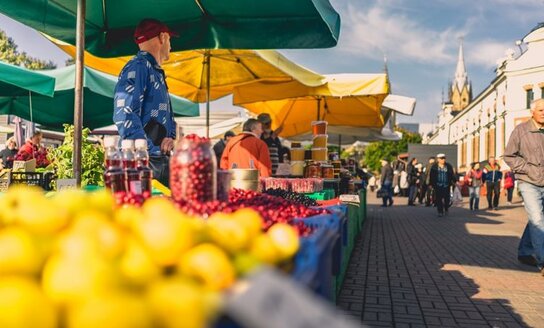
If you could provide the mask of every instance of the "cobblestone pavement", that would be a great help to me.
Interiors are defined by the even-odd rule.
[[[408,207],[406,198],[395,198],[394,207],[380,208],[374,196],[369,196],[368,217],[354,249],[343,286],[338,299],[338,306],[369,327],[544,327],[544,279],[535,268],[517,263],[517,248],[519,239],[526,223],[526,216],[520,199],[509,207],[505,206],[496,211],[470,212],[466,203],[451,208],[449,216],[439,218],[435,208],[422,206]],[[481,199],[485,205],[487,200]]]

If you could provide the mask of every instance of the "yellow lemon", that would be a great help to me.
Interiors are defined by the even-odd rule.
[[[159,277],[161,272],[160,268],[153,260],[141,244],[137,241],[133,239],[130,239],[127,244],[127,248],[120,261],[120,270],[124,277],[131,283],[137,285],[144,285]]]
[[[137,222],[141,220],[143,216],[143,213],[141,209],[135,206],[129,205],[124,205],[116,210],[115,209],[113,218],[116,223],[126,229],[131,229],[134,222]]]
[[[112,193],[107,189],[100,190],[88,193],[89,208],[99,211],[105,214],[109,217],[111,217],[113,213],[116,203]]]
[[[58,320],[56,311],[53,305],[45,296],[40,289],[37,283],[32,280],[25,278],[11,276],[13,277],[1,277],[0,282],[0,327],[9,328],[13,327],[22,328],[54,328],[58,327]]]
[[[77,302],[94,295],[99,295],[118,285],[118,277],[112,266],[102,259],[91,256],[82,256],[79,258],[67,258],[57,255],[49,258],[45,265],[42,276],[42,282],[43,290],[50,299],[57,303],[66,304]]]
[[[182,257],[178,265],[180,272],[190,277],[194,278],[203,283],[205,287],[211,290],[221,290],[230,287],[235,281],[235,270],[228,256],[222,249],[215,245],[211,244],[201,244],[186,252]]]
[[[293,227],[287,224],[283,223],[276,223],[268,230],[267,234],[271,239],[274,245],[279,252],[280,256],[280,260],[285,260],[290,258],[295,255],[299,248],[300,242],[297,230]]]
[[[144,300],[140,296],[125,292],[109,292],[105,294],[92,297],[76,305],[69,308],[67,319],[68,327],[73,328],[142,328],[153,327],[151,311]]]
[[[249,236],[253,238],[262,233],[263,220],[259,213],[252,209],[248,208],[244,208],[238,210],[232,214],[232,218],[237,221],[244,225]]]
[[[176,263],[181,255],[195,244],[194,227],[190,219],[180,213],[171,202],[162,198],[152,199],[145,203],[143,207],[144,215],[140,220],[133,222],[133,229],[135,234],[157,263],[161,265],[171,265]]]
[[[279,251],[276,247],[271,237],[267,234],[261,234],[254,239],[251,245],[250,250],[250,254],[261,262],[273,265],[277,263],[281,259],[281,255]]]
[[[40,254],[30,234],[26,231],[19,227],[14,227],[5,228],[0,230],[0,275],[7,274],[34,274],[38,272],[42,263]]]
[[[233,219],[226,214],[220,213],[216,213],[207,220],[207,226],[208,234],[211,240],[225,250],[232,254],[247,248],[249,245],[250,237],[244,225],[239,221]]]
[[[209,294],[203,291],[199,286],[179,278],[172,278],[158,281],[154,283],[149,287],[147,297],[154,315],[160,327],[175,328],[200,328],[208,326],[212,313],[217,311],[209,301]]]

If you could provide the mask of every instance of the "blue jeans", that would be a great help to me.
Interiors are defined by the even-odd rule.
[[[390,181],[386,181],[382,184],[381,189],[387,191],[388,193],[388,197],[384,197],[382,198],[383,202],[383,206],[392,205],[393,203],[393,195],[392,182]],[[388,203],[389,200],[389,205]]]
[[[416,198],[417,192],[417,185],[413,184],[415,185],[410,185],[409,187],[408,204],[414,204]]]
[[[480,186],[470,186],[469,189],[470,205],[470,209],[479,209],[480,187],[481,188]]]
[[[518,250],[518,256],[524,256],[533,255],[537,261],[538,266],[541,270],[544,266],[544,187],[540,187],[523,181],[519,181],[518,188],[521,193],[525,206],[526,211],[528,215],[528,222],[521,238]]]

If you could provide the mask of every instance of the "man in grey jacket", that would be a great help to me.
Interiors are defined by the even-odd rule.
[[[544,99],[538,99],[531,104],[532,118],[526,122],[518,125],[512,133],[505,151],[504,160],[516,175],[518,182],[518,188],[522,196],[528,217],[528,222],[520,241],[518,249],[518,259],[521,263],[536,266],[544,276]]]

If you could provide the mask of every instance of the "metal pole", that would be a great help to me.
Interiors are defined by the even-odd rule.
[[[206,71],[206,80],[207,78],[206,85],[206,137],[209,138],[209,128],[210,122],[209,124],[210,116],[210,68],[211,64],[210,59],[210,54],[209,50],[205,50],[205,58],[204,62]]]
[[[319,96],[317,99],[317,119],[319,122],[320,118],[320,105],[321,99]]]
[[[75,82],[74,119],[74,130],[73,153],[73,175],[76,180],[76,184],[79,188],[81,185],[81,176],[82,138],[83,104],[83,79],[84,67],[85,31],[86,0],[77,0],[77,7],[76,40],[76,67]]]

